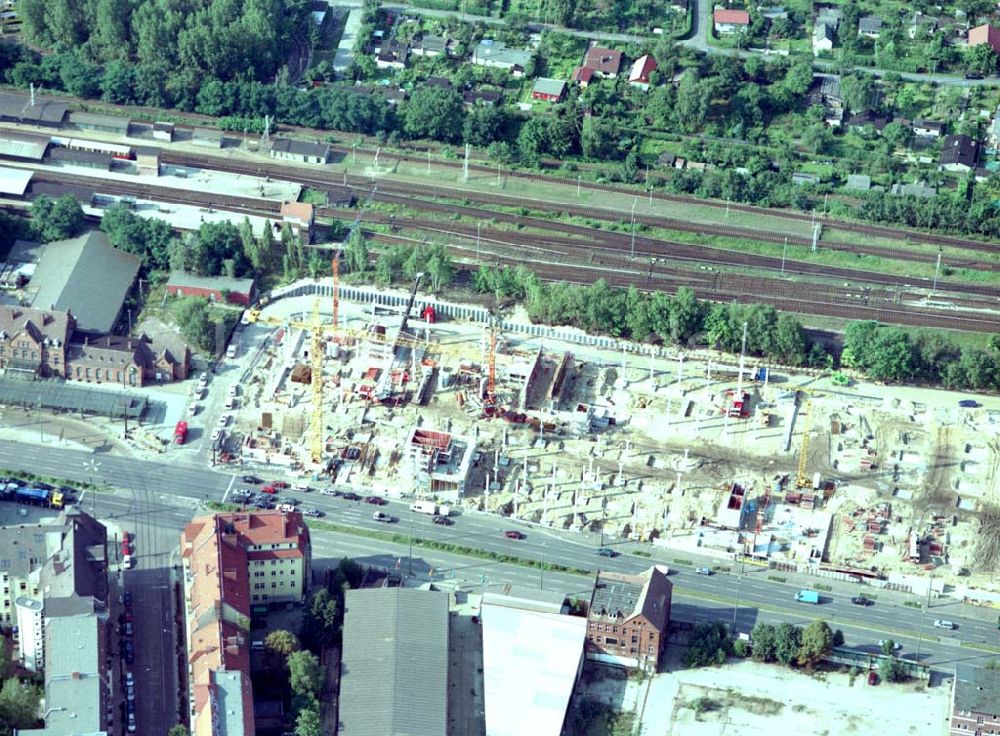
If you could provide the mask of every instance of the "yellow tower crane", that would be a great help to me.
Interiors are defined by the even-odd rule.
[[[802,393],[805,397],[800,414],[804,412],[805,416],[802,428],[802,440],[796,479],[796,486],[800,489],[812,489],[813,483],[808,474],[808,455],[812,417],[813,391],[799,387],[798,391]]]

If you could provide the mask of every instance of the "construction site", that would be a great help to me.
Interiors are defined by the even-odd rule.
[[[1000,568],[1000,412],[957,407],[954,393],[866,386],[842,375],[807,375],[708,351],[642,353],[635,345],[609,350],[501,330],[499,318],[482,322],[445,318],[429,306],[414,308],[420,276],[410,292],[398,295],[399,308],[340,302],[336,285],[323,296],[299,296],[247,311],[242,329],[267,331],[266,342],[240,381],[232,425],[224,440],[224,459],[257,469],[280,467],[317,484],[346,485],[368,494],[433,499],[462,509],[501,514],[545,526],[600,533],[606,544],[648,543],[735,560],[798,568],[918,591],[989,590]]]

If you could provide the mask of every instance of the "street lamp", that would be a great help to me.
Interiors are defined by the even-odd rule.
[[[92,515],[95,519],[97,518],[96,509],[96,493],[93,480],[95,475],[100,471],[101,463],[92,458],[83,463],[84,470],[88,472],[90,480],[92,499]]]

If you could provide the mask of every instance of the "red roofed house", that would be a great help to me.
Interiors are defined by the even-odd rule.
[[[987,43],[996,53],[1000,54],[1000,29],[989,24],[985,24],[980,26],[970,29],[968,33],[968,43],[969,47]]]
[[[729,35],[748,28],[750,21],[749,13],[744,10],[722,9],[715,9],[713,17],[714,23],[714,29],[717,34]]]
[[[628,80],[630,84],[644,89],[648,89],[650,82],[650,74],[657,69],[657,61],[651,55],[644,55],[635,61],[630,72]]]
[[[577,83],[582,88],[587,87],[594,75],[594,70],[588,67],[582,66],[578,66],[574,70],[571,80]]]
[[[298,512],[263,511],[250,513],[219,514],[199,518],[188,524],[181,535],[188,670],[191,736],[213,736],[218,733],[251,736],[255,730],[250,664],[250,619],[253,606],[273,602],[303,601],[308,584],[311,552],[309,532]]]
[[[622,51],[594,46],[588,49],[585,57],[583,66],[592,70],[596,76],[608,78],[616,78],[619,72],[622,61]]]

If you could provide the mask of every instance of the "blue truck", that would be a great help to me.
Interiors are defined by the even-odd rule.
[[[60,509],[64,507],[64,494],[60,491],[46,489],[33,487],[18,487],[13,490],[12,494],[9,485],[3,494],[3,497],[19,503],[44,506]]]
[[[795,600],[799,602],[804,602],[812,604],[819,604],[820,600],[819,592],[812,590],[804,589],[799,591],[795,595]]]

